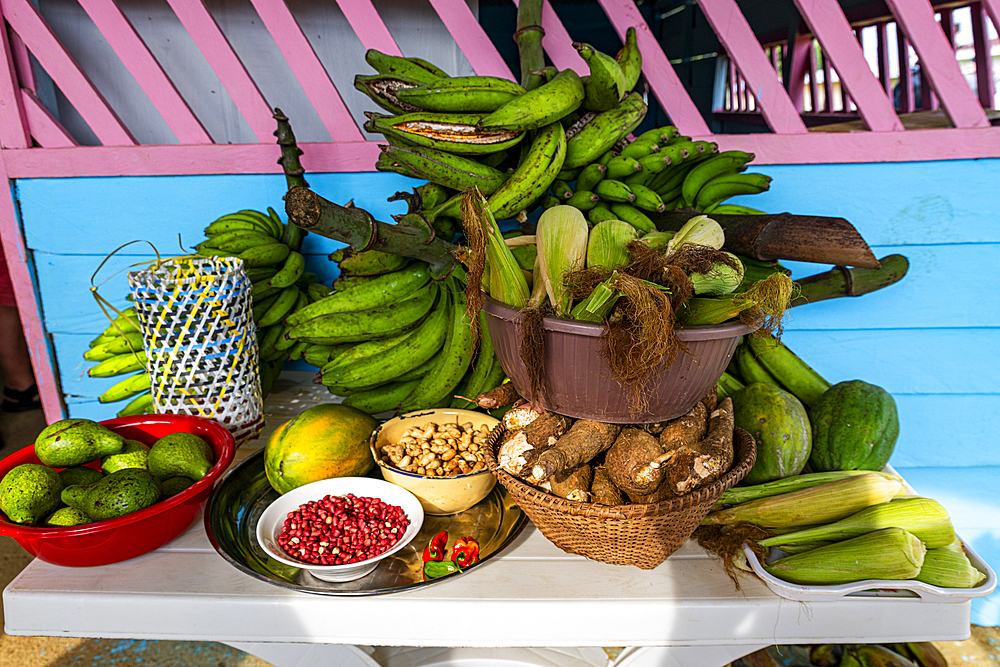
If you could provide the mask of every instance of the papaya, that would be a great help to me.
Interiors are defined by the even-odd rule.
[[[734,425],[745,430],[754,437],[757,451],[756,462],[742,482],[745,485],[754,485],[799,474],[808,463],[812,447],[812,431],[805,407],[794,395],[772,384],[760,382],[752,382],[731,395],[734,412]]]
[[[368,414],[355,408],[339,404],[322,404],[308,409],[280,426],[271,434],[265,446],[264,463],[266,477],[273,488],[281,494],[305,484],[327,478],[365,475],[376,465],[369,445],[369,439],[379,422]]]
[[[897,407],[891,395],[881,387],[859,380],[839,382],[823,393],[811,411],[811,421],[813,437],[813,448],[810,458],[810,465],[815,471],[850,470],[881,470],[888,462],[893,452],[899,431]]]

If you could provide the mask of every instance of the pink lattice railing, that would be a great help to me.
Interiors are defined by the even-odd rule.
[[[0,0],[0,10],[9,30],[3,31],[5,63],[0,80],[0,167],[7,179],[94,176],[277,173],[272,107],[202,0],[168,0],[169,5],[257,138],[257,143],[216,144],[115,0],[77,0],[179,142],[175,145],[141,145],[56,35],[31,0]],[[888,7],[924,65],[925,77],[954,128],[904,131],[884,83],[870,69],[848,21],[835,0],[796,0],[795,4],[835,70],[869,131],[842,133],[808,132],[793,96],[802,92],[796,83],[787,91],[776,75],[774,65],[734,0],[699,0],[698,7],[708,19],[744,83],[744,96],[766,121],[770,134],[715,135],[681,82],[633,0],[597,0],[620,38],[634,25],[644,57],[643,71],[649,92],[683,134],[754,152],[762,165],[840,162],[897,161],[1000,157],[1000,129],[992,128],[982,107],[960,73],[951,46],[928,0],[888,0]],[[373,171],[379,148],[364,136],[308,38],[283,0],[251,0],[252,5],[333,141],[316,150],[306,142],[307,168],[314,172]],[[46,415],[61,414],[60,398],[45,338],[12,197],[0,197],[0,229],[39,377]],[[433,8],[476,73],[514,77],[464,0],[429,0]],[[35,59],[98,139],[100,146],[81,146],[39,100],[28,54]],[[370,0],[336,0],[341,11],[363,46],[399,55],[399,47]],[[548,1],[543,11],[544,47],[554,66],[586,71],[568,33]],[[995,25],[1000,23],[1000,0],[982,0]]]

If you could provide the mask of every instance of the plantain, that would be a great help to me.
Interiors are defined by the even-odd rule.
[[[316,302],[327,296],[331,295],[334,291],[331,287],[318,283],[310,283],[306,288],[310,303]]]
[[[642,133],[635,138],[636,141],[653,141],[660,145],[662,149],[672,138],[678,134],[677,128],[673,126],[662,126],[664,127],[653,128]]]
[[[283,351],[278,351],[277,344],[279,338],[283,338],[283,334],[285,329],[284,325],[279,324],[263,328],[258,328],[257,332],[258,340],[258,357],[265,360],[274,358],[276,354],[280,352],[283,357]]]
[[[494,193],[506,179],[508,175],[479,161],[455,154],[424,147],[409,148],[389,145],[381,145],[382,156],[386,156],[406,166],[413,177],[430,181],[445,188],[461,191],[477,187],[486,195]]]
[[[87,371],[90,377],[110,377],[133,372],[145,368],[145,364],[147,360],[147,356],[145,350],[140,350],[136,352],[128,352],[105,359]]]
[[[709,158],[695,165],[685,177],[682,187],[682,195],[687,205],[693,205],[700,189],[710,180],[723,174],[739,172],[743,170],[749,162],[755,158],[754,154],[740,150],[730,150],[714,154]]]
[[[577,190],[570,198],[561,202],[574,207],[582,211],[586,212],[592,209],[600,202],[600,198],[593,192],[585,190]]]
[[[269,207],[267,209],[268,219],[268,223],[270,227],[270,235],[277,240],[281,240],[284,234],[284,225],[277,213],[273,208]]]
[[[646,140],[637,140],[631,142],[621,150],[620,155],[633,158],[637,160],[641,158],[656,154],[661,150],[659,144],[654,141]]]
[[[714,177],[703,185],[696,196],[693,206],[696,210],[708,212],[712,207],[733,196],[752,194],[758,194],[769,189],[771,177],[758,173],[736,173]]]
[[[117,413],[116,417],[122,417],[153,413],[154,409],[152,393],[147,391],[138,395],[129,402],[122,410]]]
[[[565,130],[560,123],[554,122],[538,130],[524,159],[513,173],[498,190],[488,197],[489,208],[497,220],[512,218],[519,212],[526,209],[545,193],[562,167],[566,152]]]
[[[399,90],[398,95],[400,100],[418,109],[443,113],[488,113],[494,111],[513,99],[526,93],[525,89],[515,82],[498,77],[488,76],[465,76],[439,79],[433,82]]]
[[[635,86],[641,74],[642,64],[642,59],[641,52],[637,43],[637,33],[635,27],[631,26],[627,29],[625,42],[621,50],[616,54],[615,59],[622,71],[625,79],[624,88],[625,92],[631,91]]]
[[[430,112],[414,112],[391,117],[386,117],[365,112],[369,119],[365,124],[366,131],[383,134],[387,139],[396,138],[414,145],[427,147],[459,154],[478,155],[509,149],[519,143],[524,137],[523,130],[481,129],[477,126],[484,116],[476,114],[445,114]]]
[[[410,380],[391,382],[369,389],[352,393],[343,399],[342,404],[374,415],[384,412],[395,411],[405,397],[409,395],[419,382],[419,378]]]
[[[479,126],[485,130],[523,131],[541,128],[559,120],[579,107],[584,98],[584,86],[579,76],[571,68],[561,71],[550,81],[524,94],[514,98],[496,110],[480,119]]]
[[[260,327],[268,327],[282,321],[284,317],[292,311],[300,295],[300,288],[294,284],[281,290],[277,298],[273,303],[260,317],[256,324]]]
[[[740,376],[746,385],[755,382],[760,382],[773,385],[784,390],[783,386],[778,379],[773,376],[758,360],[748,344],[745,342],[737,346],[735,354],[735,362]]]
[[[218,237],[212,240],[213,247],[237,255],[248,249],[275,243],[275,239],[269,235],[255,232],[246,232],[228,238],[220,242]]]
[[[375,250],[355,251],[348,247],[336,251],[329,256],[330,260],[336,262],[342,274],[358,276],[375,276],[393,272],[401,269],[409,263],[409,258],[403,256]]]
[[[395,75],[425,82],[432,82],[448,76],[444,71],[435,65],[421,58],[390,55],[373,49],[367,49],[365,56],[366,62],[382,75]]]
[[[278,296],[277,288],[268,288],[276,290],[275,293],[265,298],[258,300],[254,300],[252,307],[252,318],[255,323],[259,320],[260,316],[274,303]]]
[[[248,218],[240,217],[230,217],[224,216],[214,221],[204,228],[204,233],[207,237],[211,238],[227,232],[242,230],[243,231],[260,231],[260,227],[255,222]]]
[[[141,334],[137,332],[130,332],[124,335],[109,336],[105,340],[89,348],[84,354],[84,359],[97,362],[128,352],[133,352],[143,350],[143,339]]]
[[[612,158],[604,165],[606,168],[605,178],[609,179],[622,180],[627,177],[643,170],[643,166],[635,158],[623,155],[619,155]]]
[[[480,310],[480,330],[482,334],[479,341],[479,348],[469,370],[459,386],[456,397],[451,401],[451,407],[466,409],[475,409],[478,405],[459,397],[474,398],[484,391],[484,386],[489,376],[494,364],[498,364],[488,331],[487,321],[485,313]]]
[[[592,192],[597,183],[601,181],[605,176],[607,172],[607,166],[602,164],[592,163],[582,169],[576,179],[575,190],[591,191]]]
[[[586,212],[586,216],[591,225],[595,225],[606,220],[616,220],[620,218],[612,211],[610,204],[603,202],[598,202],[592,209]]]
[[[284,261],[291,251],[290,247],[284,243],[277,242],[266,245],[261,245],[247,249],[237,255],[242,260],[246,266],[253,267],[276,265]]]
[[[426,82],[410,78],[388,74],[377,74],[375,75],[356,75],[354,81],[354,87],[365,94],[380,107],[394,114],[399,114],[422,110],[422,107],[401,100],[399,96],[400,92],[420,86]]]
[[[808,408],[814,405],[831,384],[793,352],[782,342],[773,336],[769,335],[763,337],[751,336],[743,344],[749,346],[755,358],[781,385],[794,395]]]
[[[303,255],[296,251],[290,251],[282,264],[281,268],[269,279],[268,284],[273,287],[282,288],[287,288],[291,286],[303,276],[305,267],[305,260]]]
[[[639,125],[644,118],[647,108],[640,94],[632,91],[613,109],[597,114],[575,134],[567,140],[566,157],[562,168],[571,168],[582,167],[594,161],[600,162],[601,156],[607,154],[614,145]]]
[[[565,200],[571,198],[574,192],[573,188],[565,181],[557,178],[552,183],[550,187],[550,191],[552,195],[560,199]]]
[[[602,201],[610,203],[633,202],[636,198],[630,187],[625,184],[621,181],[609,178],[605,178],[595,186],[594,191]]]
[[[636,183],[629,187],[635,197],[634,206],[640,209],[648,211],[661,212],[666,210],[665,204],[657,192],[641,184]]]
[[[248,280],[252,283],[256,283],[269,280],[271,278],[278,272],[279,268],[274,266],[266,266],[262,267],[245,268],[245,270]]]
[[[584,80],[584,88],[585,94],[583,102],[584,108],[594,111],[601,112],[609,110],[618,105],[622,98],[631,88],[626,88],[626,79],[621,66],[614,58],[596,49],[589,44],[574,42],[573,46],[588,65],[590,73]]]
[[[341,354],[345,352],[355,345],[353,342],[336,345],[311,345],[304,353],[303,358],[308,364],[318,368],[321,368],[335,359]]]
[[[655,225],[651,219],[636,207],[626,203],[612,203],[610,207],[612,214],[618,219],[628,223],[641,232],[655,231]]]
[[[294,327],[313,318],[338,312],[361,311],[386,306],[406,298],[425,287],[430,281],[430,273],[427,264],[423,262],[415,262],[407,268],[372,278],[345,291],[335,292],[326,297],[292,313],[286,317],[286,323]]]
[[[148,372],[142,371],[126,378],[117,383],[103,392],[98,398],[99,403],[111,403],[131,398],[140,393],[149,390],[151,385],[151,377]]]

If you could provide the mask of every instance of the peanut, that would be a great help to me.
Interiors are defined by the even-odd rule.
[[[488,426],[474,427],[469,421],[460,425],[453,423],[442,425],[428,423],[407,429],[396,443],[384,444],[379,452],[380,460],[400,470],[433,477],[463,474],[485,469],[486,465],[482,450],[490,431]]]

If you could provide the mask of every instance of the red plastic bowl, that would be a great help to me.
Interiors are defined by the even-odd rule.
[[[95,566],[124,561],[157,549],[185,532],[197,519],[212,490],[214,483],[229,466],[235,456],[235,444],[231,433],[217,422],[199,417],[184,415],[142,415],[102,421],[102,425],[125,437],[151,445],[162,436],[179,432],[191,433],[202,437],[213,449],[217,461],[207,475],[180,493],[144,509],[127,515],[80,526],[56,528],[24,526],[8,522],[0,513],[0,535],[12,537],[23,548],[37,558],[56,565],[79,567]],[[0,461],[0,478],[17,465],[28,463],[40,463],[31,444]]]

